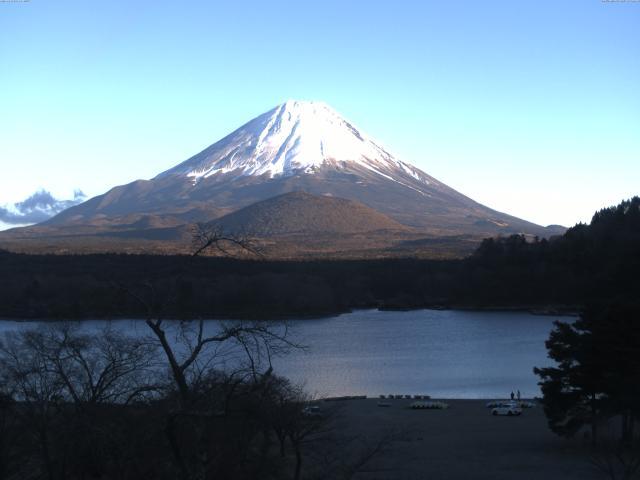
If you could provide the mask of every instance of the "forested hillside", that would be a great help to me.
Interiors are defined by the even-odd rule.
[[[153,294],[167,316],[177,318],[241,316],[259,317],[322,315],[357,308],[407,308],[440,307],[544,309],[551,308],[578,308],[590,301],[640,298],[640,282],[637,275],[640,265],[640,198],[635,197],[616,206],[596,212],[590,225],[580,224],[568,230],[564,236],[530,242],[523,235],[484,240],[472,257],[463,260],[439,261],[410,259],[294,262],[178,256],[122,255],[26,255],[4,252],[0,254],[0,316],[7,318],[75,318],[142,317],[145,310],[130,293]]]

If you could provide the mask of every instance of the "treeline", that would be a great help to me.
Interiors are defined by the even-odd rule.
[[[637,428],[640,418],[640,281],[638,274],[640,263],[640,199],[636,197],[617,206],[599,211],[594,216],[590,225],[577,225],[556,241],[514,245],[515,240],[498,245],[490,240],[484,243],[478,254],[496,264],[502,258],[514,258],[526,262],[550,262],[582,277],[586,292],[580,317],[572,323],[557,322],[546,343],[549,357],[556,362],[553,366],[533,369],[539,377],[543,397],[542,402],[550,429],[559,435],[570,437],[580,434],[591,439],[592,446],[591,463],[610,478],[636,478],[640,468],[640,436]]]
[[[201,257],[126,255],[42,255],[5,254],[0,256],[0,316],[7,318],[69,318],[146,317],[146,308],[136,296],[152,297],[163,304],[163,316],[174,318],[265,317],[321,315],[341,312],[354,308],[383,307],[415,307],[440,304],[448,298],[451,287],[455,286],[460,264],[409,260],[379,261],[332,261],[280,262]]]
[[[597,211],[589,225],[579,224],[569,230],[562,236],[548,240],[537,240],[528,243],[522,236],[513,236],[508,238],[484,240],[468,263],[475,266],[484,265],[487,282],[518,296],[538,296],[561,302],[567,300],[584,304],[588,302],[613,301],[620,299],[640,298],[640,280],[637,274],[640,267],[640,197],[635,197],[616,206]]]
[[[605,300],[640,295],[637,273],[640,266],[640,199],[636,197],[617,206],[596,213],[590,225],[579,224],[557,238],[531,241],[519,235],[485,240],[471,257],[460,260],[395,259],[350,261],[278,261],[200,257],[102,254],[98,255],[30,255],[0,252],[0,316],[7,318],[77,318],[144,317],[146,307],[131,294],[150,295],[163,304],[163,314],[174,318],[223,317],[266,317],[324,315],[356,308],[395,308],[400,309],[432,307],[501,308],[529,308],[578,307],[590,300]]]

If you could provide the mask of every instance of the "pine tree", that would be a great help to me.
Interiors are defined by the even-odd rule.
[[[633,305],[591,306],[572,324],[557,322],[546,343],[549,357],[557,362],[557,367],[535,368],[534,372],[542,378],[540,384],[543,395],[543,404],[550,428],[560,435],[570,437],[587,425],[591,427],[592,441],[596,441],[598,424],[613,416],[620,416],[622,420],[622,439],[628,442],[632,441],[634,424],[640,416],[640,309]]]

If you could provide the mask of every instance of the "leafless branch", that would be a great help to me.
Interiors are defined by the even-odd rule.
[[[234,234],[226,232],[221,226],[213,224],[207,224],[197,223],[193,230],[193,248],[192,257],[199,256],[212,248],[216,248],[223,256],[230,256],[231,254],[229,247],[239,248],[240,250],[254,255],[260,257],[263,255],[254,238],[246,233]]]

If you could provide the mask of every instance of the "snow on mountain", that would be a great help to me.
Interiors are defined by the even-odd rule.
[[[300,173],[313,174],[324,166],[334,165],[355,164],[385,178],[404,184],[401,179],[407,174],[427,186],[435,180],[406,162],[398,160],[378,143],[357,129],[324,102],[291,100],[261,115],[193,157],[155,178],[161,178],[171,175],[187,176],[192,179],[194,184],[203,179],[219,174],[231,173],[240,176],[257,176],[266,175],[270,178],[295,175]]]

